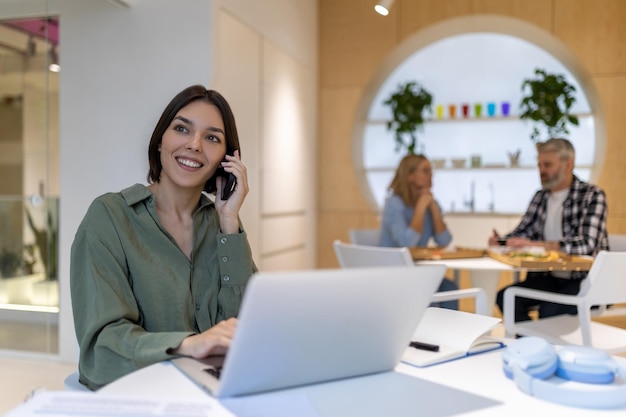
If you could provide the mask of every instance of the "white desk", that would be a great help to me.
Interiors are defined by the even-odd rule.
[[[446,259],[427,261],[417,261],[416,265],[425,264],[442,264],[455,272],[455,277],[458,277],[458,272],[465,269],[469,272],[472,286],[480,288],[485,291],[487,299],[487,305],[493,307],[495,304],[499,280],[501,272],[508,271],[513,272],[515,282],[519,281],[519,273],[521,269],[514,267],[498,261],[490,257],[485,257],[481,258],[451,259]]]
[[[398,365],[396,369],[401,375],[418,377],[414,380],[424,385],[424,390],[431,389],[427,386],[455,388],[456,394],[448,397],[434,396],[427,399],[428,404],[422,402],[405,415],[443,415],[432,411],[442,403],[462,402],[463,395],[472,394],[492,403],[496,404],[473,410],[449,415],[496,417],[511,415],[587,417],[591,415],[626,415],[626,410],[590,410],[561,406],[531,397],[518,390],[514,383],[505,377],[501,368],[501,352],[500,350],[425,368],[417,368],[403,364]],[[126,376],[98,391],[107,394],[129,394],[171,398],[177,400],[200,400],[207,394],[190,381],[168,362],[155,364]],[[250,415],[261,416],[263,412],[272,406],[281,408],[281,412],[272,411],[272,417],[293,416],[305,417],[322,416],[308,400],[311,395],[306,388],[280,391],[273,393],[241,398],[252,401],[249,408],[256,410]],[[341,385],[319,384],[333,390],[338,398],[342,395]],[[377,414],[370,407],[368,412],[349,413],[346,417],[353,415],[364,417]],[[355,407],[368,403],[371,399],[366,392]],[[384,395],[384,388],[390,389],[388,385],[380,385],[376,388]],[[626,359],[617,356],[616,360],[626,363]],[[221,401],[228,407],[227,400]],[[242,417],[249,414],[241,413]],[[569,382],[565,384],[578,384]]]

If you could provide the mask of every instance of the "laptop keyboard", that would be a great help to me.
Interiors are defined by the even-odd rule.
[[[203,369],[203,371],[204,371],[215,377],[215,378],[220,379],[222,368],[222,366],[214,366],[216,367],[211,367]]]

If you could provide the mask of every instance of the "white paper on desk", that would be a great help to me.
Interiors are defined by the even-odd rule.
[[[427,366],[503,347],[505,345],[498,339],[484,335],[502,321],[498,318],[442,308],[429,307],[424,314],[411,340],[438,345],[440,350],[436,352],[407,347],[401,361],[419,367]]]
[[[213,398],[208,396],[206,400],[200,401],[191,401],[159,399],[119,395],[104,395],[91,392],[39,391],[31,399],[10,411],[4,417],[93,417],[145,417],[149,416],[170,417],[236,417]]]

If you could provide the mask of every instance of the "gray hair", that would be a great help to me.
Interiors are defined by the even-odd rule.
[[[544,142],[540,142],[536,144],[536,146],[538,153],[551,152],[557,152],[561,160],[565,161],[570,159],[573,161],[575,158],[575,151],[573,146],[569,140],[562,138],[551,138]]]

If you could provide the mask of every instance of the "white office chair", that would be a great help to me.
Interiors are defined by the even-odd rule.
[[[621,277],[626,269],[626,252],[615,252],[601,251],[596,258],[586,278],[581,284],[581,288],[578,295],[567,295],[532,289],[516,287],[511,287],[505,290],[504,297],[504,317],[505,329],[507,336],[511,337],[515,335],[532,336],[540,336],[554,344],[565,345],[581,345],[590,346],[604,350],[611,354],[626,351],[626,330],[591,320],[591,306],[622,303],[626,302],[626,280]],[[515,322],[514,305],[515,297],[522,297],[576,306],[578,310],[578,315],[562,315],[530,321]]]
[[[609,245],[610,251],[626,251],[626,235],[614,234],[610,234],[608,235]]]
[[[365,228],[363,229],[350,229],[349,234],[351,243],[355,244],[373,246],[378,246],[379,242],[380,234],[380,230],[376,228]]]
[[[339,240],[335,240],[333,244],[336,256],[339,263],[342,268],[379,266],[410,266],[416,268],[416,279],[419,279],[419,266],[415,265],[408,248],[391,248],[345,243]],[[467,298],[475,298],[475,312],[478,314],[487,315],[487,303],[485,291],[479,288],[471,288],[467,289],[439,292],[433,295],[432,302],[438,302],[456,300]]]
[[[609,246],[609,250],[613,252],[626,252],[626,235],[618,234],[608,234]],[[608,313],[615,316],[622,316],[626,315],[626,305],[621,305],[601,306],[601,308],[597,310],[593,310],[591,314],[595,316]],[[621,276],[624,279],[626,279],[626,271],[622,271]]]

